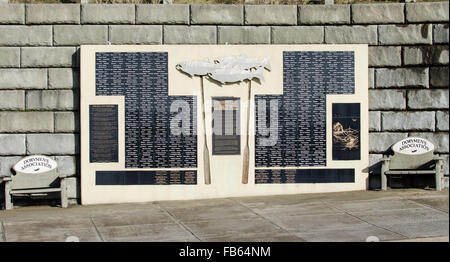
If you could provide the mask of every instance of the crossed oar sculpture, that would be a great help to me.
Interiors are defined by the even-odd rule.
[[[249,164],[249,127],[251,96],[251,83],[254,78],[260,79],[258,81],[264,81],[263,72],[264,68],[270,71],[269,56],[261,61],[243,56],[229,56],[214,60],[214,64],[207,61],[188,61],[177,64],[176,68],[192,77],[195,76],[200,76],[201,80],[202,106],[202,112],[204,135],[204,151],[203,149],[204,164],[205,184],[211,184],[210,165],[209,152],[206,133],[205,104],[204,81],[205,76],[222,84],[237,83],[248,79],[249,84],[248,91],[248,96],[246,142],[243,158],[243,167],[242,184],[248,184]]]

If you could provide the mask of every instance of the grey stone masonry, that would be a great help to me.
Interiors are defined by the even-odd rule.
[[[420,137],[428,140],[435,145],[435,152],[440,153],[449,153],[449,133],[447,132],[434,132],[436,133],[430,132],[413,132],[409,134],[409,136],[414,137]]]
[[[74,110],[78,109],[79,103],[78,93],[76,93],[72,90],[35,90],[26,92],[26,109],[31,110]]]
[[[78,144],[78,135],[72,134],[26,134],[27,144],[27,154],[34,154],[57,155],[73,155],[78,153],[78,146],[75,145]]]
[[[449,49],[448,45],[436,45],[432,46],[425,46],[403,47],[403,60],[405,65],[420,65],[425,64],[430,65],[445,64],[449,64]]]
[[[324,27],[320,26],[272,26],[272,43],[275,44],[320,44],[324,42]]]
[[[382,112],[382,131],[410,131],[408,130],[435,131],[435,112],[430,112],[422,111],[420,112]]]
[[[379,38],[378,36],[379,44],[384,45],[397,45],[428,44],[432,44],[432,26],[429,24],[404,24],[400,25],[379,25],[378,30]]]
[[[377,26],[373,25],[367,26],[325,26],[325,43],[330,44],[362,44],[377,45]]]
[[[185,26],[175,25],[173,26],[164,26],[163,31],[164,29],[164,44],[216,44],[217,37],[216,26]]]
[[[71,67],[76,65],[76,61],[75,57],[76,47],[23,47],[21,55],[21,66],[24,67]]]
[[[42,89],[47,88],[47,69],[0,69],[0,89]]]
[[[26,6],[26,23],[29,24],[80,24],[80,4],[44,4],[46,5],[38,4],[30,4]]]
[[[433,25],[433,37],[434,43],[443,44],[448,44],[449,42],[449,24],[447,23],[445,24],[437,24]]]
[[[350,5],[323,5],[299,5],[299,14],[298,23],[301,24],[350,24]]]
[[[439,131],[449,131],[449,111],[437,111],[436,114],[436,129]]]
[[[369,68],[369,84],[368,82],[369,88],[375,88],[375,69],[373,68]]]
[[[449,68],[448,66],[446,67],[431,67],[430,70],[430,83],[431,87],[449,87]]]
[[[369,152],[372,153],[383,153],[387,151],[392,145],[402,139],[406,138],[409,135],[406,133],[370,133],[369,136]]]
[[[60,133],[67,133],[79,132],[79,124],[78,120],[77,120],[79,116],[74,112],[55,112],[54,115],[55,113],[54,131]]]
[[[408,109],[445,109],[449,108],[449,89],[431,89],[429,90],[408,90]]]
[[[270,37],[270,26],[259,26],[261,27],[253,26],[218,26],[218,44],[227,44],[225,43],[234,44],[269,44],[271,40]]]
[[[144,4],[136,5],[136,23],[139,24],[189,24],[189,20],[190,14],[189,9],[189,5],[179,4],[166,5]]]
[[[351,6],[352,12],[352,22],[356,24],[371,24],[398,23],[404,23],[404,4],[372,4],[374,5],[366,4],[355,4]]]
[[[109,36],[111,44],[162,44],[162,25],[137,25],[133,26],[127,25],[110,25],[109,28]]]
[[[0,68],[3,67],[19,67],[20,65],[20,48],[16,47],[0,47]]]
[[[11,176],[12,172],[11,171],[12,167],[23,157],[20,156],[14,156],[10,157],[0,157],[0,177],[6,177]]]
[[[0,25],[0,42],[0,46],[48,46],[52,44],[52,26],[48,25],[36,26],[10,26]]]
[[[375,88],[375,68],[369,68],[369,88]]]
[[[54,159],[57,163],[57,173],[61,175],[71,176],[76,175],[77,168],[76,159],[74,156],[55,156]]]
[[[373,46],[369,47],[369,66],[377,67],[388,66],[401,66],[402,61],[401,54],[401,47],[393,46]]]
[[[25,91],[23,90],[0,90],[0,110],[23,110],[25,107]]]
[[[135,24],[135,5],[131,4],[82,4],[81,7],[81,23],[84,24]]]
[[[445,187],[449,187],[448,181],[449,171],[449,163],[450,161],[448,153],[447,155],[445,155],[441,154],[440,156],[444,158],[443,171],[444,169],[444,175],[447,176],[447,183]]]
[[[244,7],[245,23],[247,25],[297,25],[297,6],[293,5],[247,5]]]
[[[376,80],[376,88],[401,87],[423,87],[427,88],[429,86],[428,81],[429,72],[428,68],[399,68],[393,69],[381,68],[375,70]]]
[[[24,24],[25,20],[25,8],[23,4],[4,4],[0,3],[0,24]]]
[[[408,22],[447,22],[448,24],[449,18],[449,1],[442,1],[444,2],[426,3],[416,3],[406,4],[406,18]]]
[[[80,188],[79,179],[76,177],[70,177],[68,178],[67,179],[67,194],[69,199],[72,198],[80,198]]]
[[[380,162],[380,160],[383,156],[383,154],[369,154],[369,166],[375,165],[376,164]]]
[[[406,95],[405,91],[401,90],[373,90],[369,90],[369,110],[402,110],[406,109]]]
[[[18,133],[41,132],[53,132],[54,129],[53,124],[54,126],[53,112],[0,112],[0,132],[5,133]]]
[[[108,26],[102,25],[55,25],[54,28],[54,40],[53,38],[54,45],[61,45],[76,46],[86,44],[107,44],[108,38]]]
[[[26,146],[25,142],[27,137],[23,134],[0,134],[0,155],[25,155],[26,151]]]
[[[243,14],[243,10],[244,6],[240,5],[219,5],[206,4],[202,5],[191,5],[191,24],[206,24],[229,25],[242,25],[244,21]]]
[[[73,69],[67,68],[49,68],[48,71],[48,88],[51,89],[66,89],[79,88],[80,82],[79,84],[80,76],[79,71]]]
[[[379,111],[370,111],[369,114],[369,131],[381,131],[381,112]]]

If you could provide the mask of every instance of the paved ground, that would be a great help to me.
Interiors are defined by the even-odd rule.
[[[73,206],[67,209],[43,206],[18,208],[10,211],[0,210],[0,241],[65,241],[68,236],[75,236],[82,241],[334,241],[365,241],[369,237],[387,241],[449,241],[449,194],[448,189],[441,192],[409,189],[408,190],[374,191],[258,197],[187,201],[157,202],[138,204],[97,205],[93,206]]]

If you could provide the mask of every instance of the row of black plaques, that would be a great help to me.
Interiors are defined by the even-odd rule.
[[[255,184],[278,184],[301,183],[354,183],[355,169],[255,169]],[[190,185],[197,184],[197,171],[149,171],[144,170],[140,171],[96,171],[96,185],[170,185],[177,184]]]

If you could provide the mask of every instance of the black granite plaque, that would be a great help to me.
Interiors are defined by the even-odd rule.
[[[333,141],[332,160],[360,160],[360,103],[333,103],[332,108],[332,131]]]
[[[240,155],[240,99],[233,97],[212,97],[212,118],[213,116],[212,125],[212,155]]]
[[[125,96],[125,168],[192,168],[197,166],[196,99],[192,96],[168,96],[168,52],[97,52],[96,57],[96,96]],[[188,106],[189,130],[180,134],[172,134],[171,129],[171,120],[180,112],[171,112],[170,110],[175,101]]]
[[[90,128],[89,132],[90,158],[90,162],[118,162],[118,105],[89,105],[89,124]]]
[[[353,183],[355,176],[355,169],[255,169],[255,184],[264,184],[269,183],[274,184],[297,183]]]
[[[96,171],[96,185],[172,185],[176,184],[189,185],[193,185],[197,184],[197,171],[193,170],[173,171],[154,171],[141,170],[137,171]]]
[[[320,166],[326,166],[326,94],[354,94],[354,52],[345,51],[326,52],[284,51],[283,56],[283,95],[255,95],[256,110],[255,161],[255,167]],[[270,131],[278,133],[272,143],[268,145],[260,142],[268,135],[260,128],[269,126],[270,119],[278,116],[278,128]],[[275,108],[270,108],[271,103],[279,105]],[[266,108],[257,108],[262,106]]]

